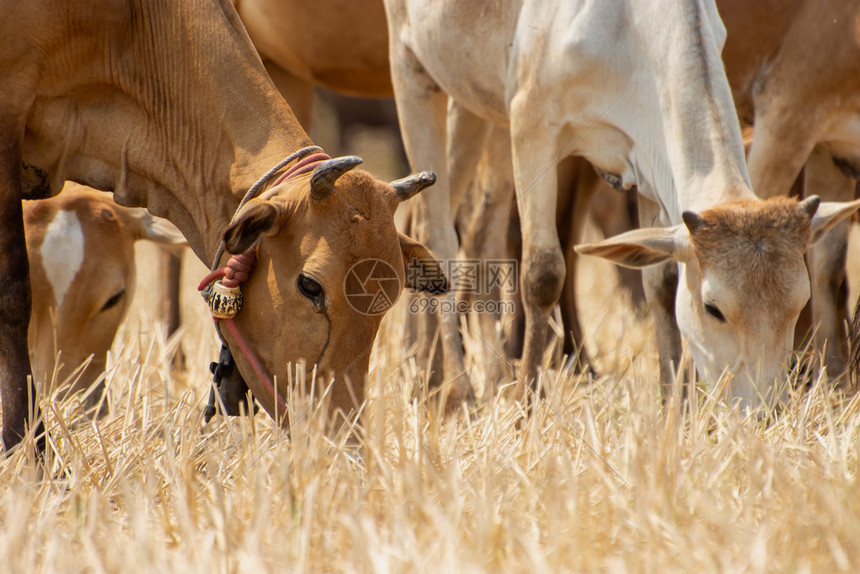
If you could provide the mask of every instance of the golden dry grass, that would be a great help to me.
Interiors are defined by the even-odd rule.
[[[820,379],[808,394],[796,394],[773,425],[728,409],[717,398],[700,394],[690,409],[663,411],[658,398],[657,366],[650,325],[636,316],[610,284],[612,268],[591,264],[582,282],[586,330],[602,376],[596,379],[556,371],[546,374],[547,397],[527,419],[520,404],[503,398],[484,405],[470,415],[441,420],[411,393],[418,377],[414,362],[404,360],[402,327],[395,317],[386,322],[372,360],[370,396],[364,411],[365,438],[362,453],[345,447],[346,433],[325,437],[325,407],[294,395],[289,402],[295,423],[290,437],[276,429],[265,414],[201,426],[201,410],[207,394],[208,361],[216,357],[216,340],[192,287],[203,267],[195,262],[186,265],[186,326],[182,339],[190,370],[181,376],[172,373],[168,359],[172,347],[153,325],[150,288],[143,293],[117,339],[108,380],[109,415],[94,422],[81,416],[74,401],[42,404],[50,430],[49,474],[39,475],[21,449],[0,462],[0,572],[566,572],[579,571],[646,572],[851,572],[860,567],[860,495],[857,490],[858,400],[837,398]],[[470,337],[474,378],[484,377],[482,344]],[[151,256],[144,256],[140,284],[149,285]]]

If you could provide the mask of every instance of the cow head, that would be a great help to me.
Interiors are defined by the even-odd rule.
[[[684,211],[682,224],[667,228],[654,228],[631,231],[599,243],[577,246],[577,252],[603,257],[627,267],[642,267],[674,260],[679,263],[679,284],[676,299],[676,319],[681,333],[689,342],[690,353],[702,378],[713,384],[727,368],[734,376],[727,391],[729,400],[739,400],[744,407],[772,404],[787,397],[786,363],[793,346],[794,328],[799,315],[811,294],[804,255],[808,246],[822,237],[827,230],[860,207],[860,201],[845,203],[822,203],[814,196],[803,201],[781,198],[765,201],[743,201],[724,204],[700,213]]]
[[[61,383],[92,356],[90,363],[63,393],[86,391],[104,371],[107,352],[132,299],[135,282],[134,242],[144,239],[175,247],[187,245],[184,238],[172,225],[151,216],[143,209],[124,208],[115,204],[108,195],[68,182],[62,193],[51,199],[25,202],[24,214],[28,253],[31,265],[33,300],[29,333],[31,359],[35,380]],[[86,407],[92,406],[100,399],[102,384],[87,395]],[[53,374],[58,354],[60,363],[55,378]]]
[[[257,265],[243,286],[244,306],[234,321],[275,380],[281,395],[285,397],[291,368],[294,378],[296,365],[303,363],[308,373],[315,367],[319,378],[317,389],[331,384],[331,406],[345,414],[358,409],[362,402],[370,352],[384,312],[393,304],[404,286],[432,293],[445,293],[449,287],[440,265],[425,246],[396,231],[393,214],[400,203],[436,181],[432,173],[425,172],[387,185],[363,171],[350,171],[361,159],[349,157],[325,161],[310,174],[290,179],[250,202],[222,234],[228,252],[237,254],[257,246]],[[275,414],[273,396],[265,391],[244,357],[233,353],[257,399],[270,414]]]

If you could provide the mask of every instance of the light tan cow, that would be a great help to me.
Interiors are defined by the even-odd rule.
[[[681,277],[676,296],[654,301],[664,389],[671,383],[681,350],[679,331],[690,341],[691,353],[702,376],[713,383],[727,367],[736,376],[729,395],[750,406],[782,396],[772,382],[783,377],[795,321],[810,293],[803,255],[810,243],[860,204],[819,204],[818,200],[761,202],[751,191],[730,91],[719,55],[726,34],[713,3],[704,0],[606,3],[564,2],[424,3],[408,0],[386,0],[394,85],[407,152],[414,165],[428,165],[438,172],[440,184],[418,202],[425,224],[421,234],[441,257],[453,257],[456,249],[448,197],[463,194],[447,170],[445,143],[447,136],[468,154],[485,138],[490,122],[509,126],[518,206],[523,230],[522,292],[527,316],[523,377],[533,383],[543,351],[548,313],[560,295],[565,266],[555,229],[556,191],[555,162],[568,155],[582,155],[618,188],[636,187],[643,198],[641,220],[647,225],[667,225],[635,231],[579,250],[631,266],[677,265]],[[667,293],[662,270],[649,273],[647,292]],[[462,108],[459,123],[445,125],[448,96]],[[444,336],[453,339],[456,321],[448,320]]]
[[[188,245],[180,232],[167,222],[153,217],[143,209],[117,206],[107,194],[67,182],[61,194],[51,199],[24,202],[24,222],[30,266],[33,301],[29,331],[31,363],[36,381],[60,384],[88,360],[88,365],[70,381],[71,385],[61,391],[63,396],[70,392],[86,393],[85,406],[91,407],[98,403],[103,392],[103,382],[90,389],[105,369],[107,352],[133,298],[136,274],[134,244],[137,240],[147,240],[173,247]]]
[[[272,83],[229,0],[188,0],[180,3],[156,0],[103,0],[88,4],[61,2],[24,3],[4,0],[0,2],[0,215],[0,384],[2,395],[4,445],[8,448],[19,442],[31,424],[28,413],[39,413],[27,382],[30,372],[27,337],[30,308],[30,284],[20,201],[56,194],[65,179],[112,191],[119,205],[142,206],[177,225],[198,257],[210,264],[223,239],[230,253],[257,247],[258,262],[244,286],[245,307],[235,320],[264,371],[283,385],[292,366],[302,361],[328,382],[334,408],[350,413],[363,400],[370,349],[382,316],[355,310],[345,296],[345,282],[354,266],[370,259],[390,267],[399,287],[406,285],[405,261],[418,256],[438,278],[438,265],[424,246],[396,233],[392,216],[397,205],[434,181],[428,173],[388,185],[359,170],[346,173],[358,163],[353,157],[324,161],[313,172],[272,187],[230,221],[247,191],[272,167],[311,142]],[[250,389],[268,412],[274,414],[277,402],[228,331],[224,336]],[[415,286],[443,292],[448,284],[442,280]]]
[[[748,2],[733,0],[717,0],[717,6],[728,31],[723,58],[742,126],[756,126],[757,137],[749,139],[749,168],[753,189],[762,197],[787,195],[792,188],[827,199],[845,201],[853,199],[860,167],[860,132],[856,127],[860,118],[860,47],[856,32],[856,23],[860,17],[860,5],[853,1],[833,0],[825,3],[803,0]],[[832,377],[844,373],[846,356],[846,324],[848,316],[845,261],[849,221],[844,221],[836,226],[811,248],[807,256],[812,282],[812,310],[814,326],[815,348],[825,352],[825,362]],[[804,339],[810,326],[808,322],[796,340]]]

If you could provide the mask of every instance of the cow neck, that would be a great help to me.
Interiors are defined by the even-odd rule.
[[[655,164],[668,164],[655,169],[655,188],[673,223],[679,224],[684,210],[700,211],[724,202],[754,198],[744,156],[742,139],[730,88],[720,56],[722,45],[717,16],[699,2],[681,2],[666,0],[660,2],[660,8],[637,4],[635,17],[641,20],[642,28],[650,30],[660,29],[660,20],[668,19],[675,23],[666,33],[641,39],[640,44],[659,88],[657,94],[663,128],[658,145],[666,150],[665,159],[656,159]],[[638,133],[637,141],[653,141],[653,136]],[[646,126],[637,119],[634,126]]]
[[[308,146],[295,152],[277,164],[265,174],[248,190],[231,218],[231,223],[235,221],[245,204],[267,187],[273,187],[283,182],[311,171],[321,163],[331,158],[317,146]],[[204,298],[209,299],[209,285],[218,279],[226,287],[238,287],[251,274],[256,258],[256,246],[241,254],[233,255],[224,267],[218,267],[225,250],[225,245],[222,239],[215,255],[210,272],[201,282],[197,289],[203,293]],[[254,352],[231,317],[221,319],[213,317],[216,329],[223,344],[227,345],[219,324],[224,323],[266,390],[271,396],[276,406],[276,412],[286,413],[286,405]],[[271,179],[293,161],[297,162],[279,175],[271,185],[267,185]]]

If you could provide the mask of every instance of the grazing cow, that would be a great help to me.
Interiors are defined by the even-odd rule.
[[[854,198],[856,181],[860,174],[860,37],[858,31],[860,4],[854,0],[766,0],[755,2],[739,0],[717,0],[717,6],[728,30],[723,59],[740,120],[743,124],[756,126],[747,164],[753,188],[760,197],[786,195],[803,167],[805,191],[829,200],[847,201]],[[813,284],[812,308],[816,349],[825,349],[825,362],[832,376],[844,372],[846,364],[847,291],[845,285],[845,262],[849,223],[845,221],[833,229],[821,242],[810,249],[808,260]]]
[[[360,160],[344,158],[320,162],[313,172],[283,181],[235,213],[247,191],[272,167],[311,142],[272,83],[229,0],[101,0],[88,4],[52,1],[33,4],[0,0],[0,230],[0,389],[2,396],[4,445],[8,448],[19,442],[31,424],[27,413],[38,411],[31,385],[27,338],[31,297],[21,200],[52,196],[67,179],[112,192],[120,205],[141,206],[177,225],[200,260],[211,263],[223,240],[230,254],[256,247],[257,263],[244,285],[245,308],[234,320],[254,358],[241,352],[233,331],[223,333],[239,368],[263,408],[274,415],[283,389],[268,390],[259,371],[284,384],[293,365],[302,360],[331,383],[332,406],[347,412],[362,402],[370,349],[382,316],[349,306],[344,287],[354,265],[371,258],[390,271],[385,284],[389,301],[398,295],[392,287],[406,284],[404,259],[424,261],[409,278],[428,291],[445,291],[446,280],[421,281],[425,268],[440,278],[438,264],[424,246],[396,232],[392,215],[398,204],[434,181],[427,173],[388,185],[361,171],[349,171]],[[380,281],[361,285],[382,289]]]
[[[388,64],[387,31],[382,0],[327,0],[311,4],[294,0],[232,0],[270,76],[304,129],[310,132],[315,85],[339,92],[319,94],[337,111],[340,138],[334,143],[336,151],[343,150],[347,141],[343,135],[353,125],[384,127],[399,135]],[[179,327],[178,285],[181,261],[178,255],[165,251],[160,263],[165,280],[161,287],[165,318],[170,334]],[[399,148],[400,164],[407,165],[401,148]],[[363,100],[344,97],[339,94],[368,98]],[[176,362],[183,362],[181,352]]]
[[[273,81],[286,99],[304,127],[310,123],[314,86],[320,86],[344,95],[372,98],[392,98],[393,92],[389,62],[387,25],[384,5],[381,0],[325,0],[311,4],[294,0],[233,0],[238,12]],[[447,404],[449,410],[473,396],[465,371],[460,339],[455,327],[450,325],[443,340],[444,352],[436,353],[435,358],[446,358]],[[430,355],[431,342],[435,337],[435,323],[425,323],[424,337],[419,340],[419,347],[425,356]],[[441,383],[440,369],[434,369],[430,376],[431,387]],[[454,306],[452,295],[440,308]],[[428,314],[422,314],[420,319],[425,320]]]
[[[457,244],[450,215],[450,197],[458,198],[464,189],[450,182],[445,153],[446,137],[456,144],[462,165],[474,165],[491,122],[509,126],[517,200],[523,235],[521,282],[526,315],[523,377],[533,384],[544,349],[547,317],[561,290],[566,268],[554,225],[557,199],[555,163],[568,154],[585,156],[615,188],[636,187],[642,196],[641,221],[669,227],[640,229],[579,250],[634,267],[676,262],[681,279],[676,294],[663,280],[665,266],[648,270],[647,289],[656,318],[664,391],[671,384],[681,349],[678,328],[690,342],[691,354],[704,378],[713,381],[728,367],[736,376],[729,394],[751,405],[774,398],[771,381],[783,375],[794,323],[810,292],[803,256],[808,244],[860,204],[822,204],[815,197],[801,203],[786,200],[760,201],[750,189],[739,128],[719,53],[726,34],[713,2],[703,0],[605,3],[565,2],[422,3],[416,0],[386,0],[392,74],[405,146],[411,163],[435,168],[440,184],[417,204],[424,220],[423,237],[442,257],[454,257]],[[462,108],[457,122],[445,125],[449,96]],[[443,339],[450,338],[457,321],[443,321]]]
[[[118,206],[105,194],[70,182],[66,184],[61,194],[51,199],[24,202],[24,223],[30,267],[33,301],[29,331],[31,363],[35,380],[60,383],[87,360],[91,359],[65,392],[86,392],[104,371],[107,352],[132,300],[136,276],[134,242],[143,239],[174,247],[188,245],[180,232],[167,222],[153,217],[145,210]],[[85,404],[89,409],[99,401],[103,388],[102,383],[88,393]],[[60,366],[54,372],[59,353]]]

